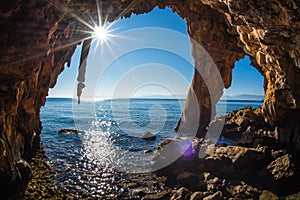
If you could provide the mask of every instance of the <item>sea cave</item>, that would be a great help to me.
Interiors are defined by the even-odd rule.
[[[13,0],[0,3],[0,69],[0,114],[0,185],[4,199],[32,199],[39,198],[74,199],[79,198],[142,199],[228,199],[232,197],[238,199],[250,198],[257,199],[277,199],[286,197],[294,199],[300,198],[300,160],[299,156],[300,146],[299,104],[300,98],[300,0],[275,0],[251,1],[233,0],[228,1],[214,0],[164,0],[160,1],[122,0],[89,0],[84,2],[77,0],[59,1]],[[41,139],[42,125],[40,115],[41,107],[45,105],[49,89],[54,87],[59,76],[70,63],[77,46],[82,45],[79,69],[77,92],[78,103],[82,103],[85,84],[86,59],[89,54],[93,35],[98,34],[99,40],[104,40],[102,28],[95,31],[95,22],[100,27],[123,18],[129,18],[134,14],[148,13],[157,7],[161,9],[169,8],[185,21],[190,41],[194,67],[194,73],[181,116],[175,129],[177,136],[168,138],[158,145],[154,160],[154,172],[146,175],[130,175],[131,179],[145,180],[138,183],[122,182],[125,188],[129,188],[128,196],[110,196],[109,192],[100,196],[91,196],[87,194],[72,197],[72,192],[59,191],[54,184],[43,187],[43,182],[39,182],[32,186],[30,181],[36,179],[34,174],[40,171],[46,172],[39,179],[43,179],[49,176],[51,170],[46,166],[47,160],[43,154]],[[245,57],[249,58],[252,66],[264,77],[264,98],[261,107],[253,108],[249,106],[216,118],[216,105],[223,94],[223,89],[231,87],[233,70],[235,63]],[[181,155],[167,166],[155,168],[168,155],[164,150],[175,152],[182,147],[182,137],[188,137],[189,141]],[[221,136],[233,140],[234,144],[213,144],[207,139],[207,135],[213,135],[219,131]],[[152,185],[154,190],[149,192]]]

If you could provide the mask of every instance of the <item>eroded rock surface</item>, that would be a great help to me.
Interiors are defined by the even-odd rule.
[[[265,199],[272,198],[276,199],[299,192],[300,183],[299,178],[300,167],[295,155],[290,153],[277,139],[277,128],[271,128],[268,124],[261,120],[260,108],[254,110],[250,107],[246,107],[239,111],[235,111],[225,116],[225,126],[217,146],[208,139],[194,139],[186,149],[182,156],[172,164],[158,171],[157,173],[166,176],[168,185],[179,185],[195,192],[195,196],[201,196],[201,198],[226,199],[231,198],[246,199],[244,198]],[[170,138],[161,143],[156,153],[155,161],[160,161],[163,154],[164,148],[173,148],[175,151],[181,147],[180,138],[171,139]],[[226,142],[229,140],[237,146],[228,146]],[[247,122],[247,126],[243,123],[237,124],[237,122]],[[230,131],[229,138],[225,137]],[[175,144],[170,146],[170,141]],[[236,123],[233,129],[232,123]],[[233,137],[234,133],[237,136]],[[246,141],[244,137],[248,138]]]

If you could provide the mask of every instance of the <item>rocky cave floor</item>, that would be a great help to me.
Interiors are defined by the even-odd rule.
[[[211,200],[224,199],[300,199],[300,159],[282,146],[278,141],[277,129],[271,127],[265,123],[260,108],[254,109],[248,106],[238,111],[234,111],[227,115],[219,118],[211,123],[211,127],[225,120],[225,125],[221,134],[223,141],[230,140],[233,145],[230,146],[224,142],[216,145],[205,139],[195,139],[188,151],[190,151],[188,158],[184,155],[167,167],[157,172],[156,175],[128,175],[133,182],[121,182],[120,184],[125,184],[131,194],[126,198],[123,196],[123,199],[128,199],[134,198],[139,199],[188,199],[192,200],[199,199]],[[24,199],[77,199],[80,198],[71,192],[65,191],[55,186],[55,181],[51,175],[51,168],[47,163],[48,161],[41,149],[31,163],[33,174],[32,179],[30,180],[24,193]],[[161,143],[158,148],[163,149],[166,144],[173,142],[175,148],[178,139],[170,138]],[[160,189],[150,191],[146,189],[154,185],[158,185]],[[199,152],[206,151],[206,156],[199,158]],[[155,155],[156,158],[163,157],[158,151]],[[116,195],[124,195],[121,191],[115,191]],[[91,199],[91,197],[86,196],[85,199]]]

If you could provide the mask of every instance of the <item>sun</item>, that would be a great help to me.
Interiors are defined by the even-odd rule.
[[[95,26],[94,29],[94,34],[93,32],[94,37],[100,41],[101,42],[105,42],[108,38],[108,34],[109,36],[108,32],[107,28],[106,28],[103,26]]]

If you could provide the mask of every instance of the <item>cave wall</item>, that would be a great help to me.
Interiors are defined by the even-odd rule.
[[[298,0],[265,0],[261,1],[227,0],[196,0],[132,1],[122,0],[103,1],[99,2],[104,19],[106,16],[110,22],[123,17],[129,17],[133,13],[139,14],[151,11],[156,6],[162,8],[169,7],[180,16],[186,20],[189,34],[191,39],[203,46],[213,59],[222,75],[223,83],[226,88],[230,87],[234,63],[245,55],[250,55],[253,64],[262,74],[265,78],[266,97],[264,101],[263,110],[265,118],[271,125],[279,127],[280,140],[294,150],[300,150],[299,124],[300,76],[300,63],[299,8],[300,4]],[[67,62],[69,66],[71,57],[76,47],[83,39],[88,37],[85,31],[91,31],[81,21],[85,21],[92,25],[91,17],[97,22],[97,7],[95,1],[66,0],[62,1],[14,0],[0,3],[0,98],[0,184],[12,183],[24,179],[22,171],[28,168],[26,162],[32,155],[40,142],[39,136],[42,128],[39,115],[40,107],[44,104],[49,88],[54,87],[58,76],[63,70]],[[210,95],[204,80],[196,71],[193,78],[191,89],[196,93],[201,114],[197,136],[205,135],[206,127],[215,111],[215,104],[222,94],[221,90],[215,92],[213,96]],[[203,66],[199,61],[202,57],[192,41],[192,53],[195,60],[195,67],[200,68],[209,73],[210,64]],[[181,124],[189,123],[182,118]],[[188,97],[186,107],[190,101]]]

